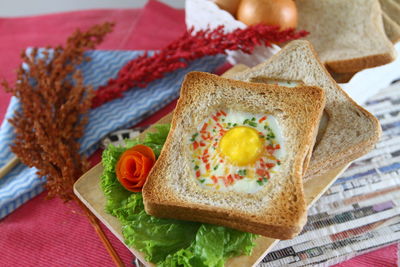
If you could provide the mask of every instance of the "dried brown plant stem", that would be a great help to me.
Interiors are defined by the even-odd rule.
[[[58,197],[65,201],[76,200],[83,210],[117,266],[123,266],[122,261],[103,232],[97,219],[76,197],[73,192],[73,183],[88,169],[89,165],[84,157],[79,154],[80,147],[79,138],[82,137],[84,128],[87,122],[87,113],[90,108],[93,94],[92,88],[84,85],[82,73],[76,67],[88,59],[82,54],[89,49],[92,49],[103,40],[104,36],[112,30],[114,24],[108,23],[92,27],[86,33],[78,30],[69,37],[65,47],[59,46],[41,51],[36,48],[32,49],[31,54],[22,53],[21,57],[27,68],[19,67],[17,74],[17,82],[13,88],[7,82],[3,82],[4,89],[20,99],[21,109],[15,113],[10,122],[14,127],[16,136],[11,150],[25,165],[37,168],[38,177],[46,177],[45,187],[48,191],[48,198]]]

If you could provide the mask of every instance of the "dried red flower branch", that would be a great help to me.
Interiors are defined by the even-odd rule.
[[[103,40],[104,36],[113,29],[113,24],[106,23],[102,25],[97,25],[85,32],[77,31],[70,36],[65,47],[58,46],[53,49],[47,49],[42,53],[36,48],[28,55],[23,52],[21,56],[28,69],[20,67],[17,73],[17,82],[13,88],[7,82],[3,82],[6,91],[10,92],[20,100],[21,106],[21,111],[17,111],[10,121],[15,128],[16,136],[11,149],[23,163],[30,167],[37,167],[39,177],[46,177],[47,181],[45,185],[49,198],[57,196],[66,201],[74,199],[73,184],[88,167],[87,162],[80,156],[78,139],[83,135],[83,130],[87,120],[86,114],[90,107],[93,94],[92,89],[84,85],[82,74],[75,68],[82,62],[89,59],[83,56],[84,51],[92,49]]]
[[[198,31],[194,33],[193,29],[188,31],[179,38],[160,51],[151,56],[146,53],[139,57],[127,63],[119,72],[117,78],[109,80],[107,84],[99,88],[95,93],[92,103],[92,108],[98,107],[111,100],[122,97],[124,92],[135,87],[145,87],[151,82],[157,79],[163,78],[166,73],[171,72],[177,69],[184,68],[192,61],[207,56],[222,54],[226,54],[226,50],[239,50],[248,54],[252,53],[255,47],[263,44],[270,47],[272,43],[281,43],[307,36],[308,32],[291,29],[280,31],[279,27],[260,25],[250,26],[244,29],[238,29],[230,33],[224,33],[224,27],[221,26],[213,30]]]

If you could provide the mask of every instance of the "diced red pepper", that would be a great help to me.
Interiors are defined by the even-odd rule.
[[[217,177],[215,176],[211,176],[211,178],[215,184],[218,183]]]
[[[223,111],[221,109],[220,113],[221,111],[222,115],[227,116],[227,114]]]
[[[256,172],[259,176],[265,176],[266,170],[262,169],[257,169]]]
[[[261,123],[265,120],[266,120],[267,117],[265,116],[259,119],[259,123]]]
[[[206,127],[207,129],[208,125],[209,124],[205,123],[202,128],[200,132],[203,133],[207,132],[206,131]]]
[[[209,132],[204,133],[206,134],[201,135],[202,139],[205,140],[211,140],[212,138]]]
[[[193,144],[193,149],[195,150],[199,147],[199,143],[196,141],[194,141]]]
[[[210,170],[210,164],[208,162],[206,165],[206,169],[207,171]]]
[[[275,164],[273,163],[266,163],[265,166],[267,168],[271,168],[275,166]]]
[[[227,177],[228,181],[229,186],[230,185],[234,183],[234,180],[232,175],[230,173]]]
[[[200,170],[197,170],[196,172],[196,176],[197,178],[200,177]]]
[[[235,174],[234,176],[236,180],[244,179],[243,178],[243,176],[238,175],[240,174]]]

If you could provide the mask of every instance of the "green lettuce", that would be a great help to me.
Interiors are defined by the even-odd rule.
[[[111,145],[103,152],[102,159],[104,169],[101,179],[101,186],[107,201],[105,211],[119,219],[122,225],[122,231],[126,244],[144,253],[147,260],[163,267],[178,266],[223,266],[227,258],[244,254],[249,255],[254,247],[256,235],[242,232],[220,226],[168,219],[162,219],[151,216],[145,213],[141,193],[134,193],[127,190],[118,182],[115,173],[115,166],[118,159],[125,150],[137,144],[143,144],[151,147],[158,158],[170,128],[170,124],[161,124],[156,126],[156,132],[148,133],[143,140],[136,139],[127,141],[126,147],[116,147]]]

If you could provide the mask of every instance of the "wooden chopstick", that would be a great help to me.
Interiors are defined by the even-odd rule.
[[[101,227],[98,219],[97,218],[86,206],[76,195],[73,195],[74,200],[76,201],[85,213],[98,236],[101,241],[114,262],[115,266],[121,267],[125,266],[125,265],[115,250],[105,234]]]
[[[19,157],[14,156],[13,158],[2,167],[0,169],[0,179],[2,178],[13,168],[20,162],[18,158]]]
[[[93,213],[74,195],[73,196],[74,200],[76,201],[83,210],[84,211],[86,216],[88,217],[89,221],[95,230],[99,238],[102,242],[104,246],[114,262],[116,266],[120,267],[121,266],[125,266],[121,259],[115,250],[102,229],[99,223],[99,221]],[[15,155],[10,161],[6,163],[6,165],[1,168],[0,169],[0,179],[4,177],[11,169],[17,165],[20,161]]]

